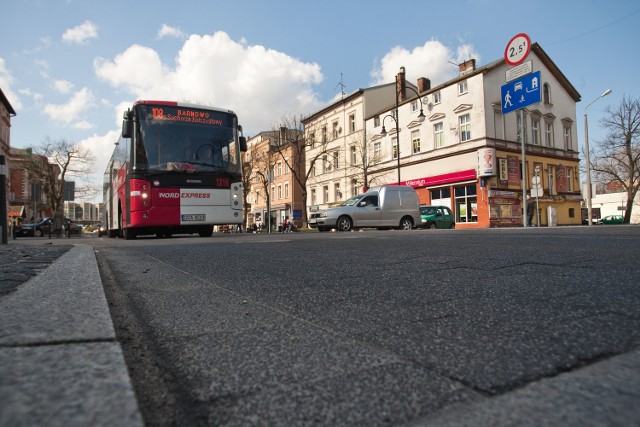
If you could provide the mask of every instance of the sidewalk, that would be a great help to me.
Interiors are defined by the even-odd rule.
[[[142,426],[143,424],[120,346],[116,338],[92,246],[72,240],[47,244],[44,240],[19,242],[13,241],[6,245],[0,245],[1,290],[0,297],[0,426]],[[20,263],[26,261],[31,264],[26,270]],[[29,268],[37,270],[29,274]]]

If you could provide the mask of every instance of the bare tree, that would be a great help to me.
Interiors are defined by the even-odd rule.
[[[276,161],[276,156],[271,151],[269,146],[265,147],[258,145],[253,145],[250,150],[252,161],[252,171],[251,180],[257,181],[264,191],[266,205],[270,208],[271,196],[271,192],[269,186],[271,182]],[[270,213],[268,211],[269,218],[263,219],[262,223],[272,227]]]
[[[291,116],[284,116],[281,121],[279,126],[273,133],[277,132],[276,143],[273,148],[291,172],[296,183],[300,186],[302,193],[303,226],[307,226],[308,222],[307,211],[307,182],[310,176],[314,173],[316,164],[327,151],[327,141],[316,139],[317,131],[322,125],[304,128],[301,117]]]
[[[602,140],[596,142],[594,149],[594,155],[591,155],[591,168],[598,180],[608,184],[616,184],[623,188],[627,194],[627,204],[623,223],[630,223],[633,203],[640,187],[640,99],[635,99],[625,96],[615,109],[607,108],[607,114],[599,123],[608,131],[608,135]]]
[[[48,138],[42,143],[33,149],[31,158],[25,165],[34,180],[41,185],[48,198],[52,211],[61,213],[63,210],[65,181],[77,180],[81,183],[74,189],[80,198],[94,195],[100,190],[94,185],[90,184],[89,175],[93,171],[94,157],[88,149],[79,144],[70,142],[64,139],[54,141]]]
[[[375,142],[373,142],[370,135],[363,131],[356,134],[352,137],[352,144],[357,161],[351,165],[357,175],[355,177],[357,185],[362,185],[363,188],[368,188],[375,185],[384,183],[387,179],[388,171],[379,170],[378,165],[382,164],[383,158],[380,150],[375,150]]]

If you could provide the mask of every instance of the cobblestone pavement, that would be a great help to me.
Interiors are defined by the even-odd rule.
[[[20,243],[12,242],[6,245],[0,245],[0,299],[14,291],[21,285],[40,272],[45,269],[57,259],[74,246],[70,244],[53,244],[52,242],[40,240],[41,241],[30,241],[27,243]]]

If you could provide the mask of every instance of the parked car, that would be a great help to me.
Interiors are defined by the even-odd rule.
[[[107,235],[107,230],[104,224],[100,223],[98,226],[97,230],[98,232],[98,236],[101,237]]]
[[[49,234],[53,218],[49,217],[45,217],[37,222],[24,224],[16,230],[16,236],[23,237],[41,237]],[[81,234],[82,228],[66,217],[64,223],[65,229],[70,229],[72,234]]]
[[[449,207],[443,206],[430,206],[420,205],[421,223],[424,228],[450,229],[455,228],[455,218]]]
[[[414,187],[390,185],[386,186],[371,187],[367,192],[351,198],[334,208],[323,210],[312,214],[309,220],[309,226],[320,231],[327,231],[334,228],[340,231],[349,231],[353,228],[373,227],[378,228],[396,228],[408,230],[420,224],[420,217],[418,197]]]
[[[623,224],[623,216],[621,215],[608,215],[598,221],[598,224]]]

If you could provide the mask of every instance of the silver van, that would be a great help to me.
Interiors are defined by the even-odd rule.
[[[396,228],[404,230],[409,230],[421,223],[418,197],[414,188],[406,186],[388,185],[369,188],[367,192],[351,198],[334,208],[319,211],[312,214],[309,220],[309,226],[320,231],[327,231],[334,228],[340,231],[348,231],[354,228],[374,227],[379,228]]]

